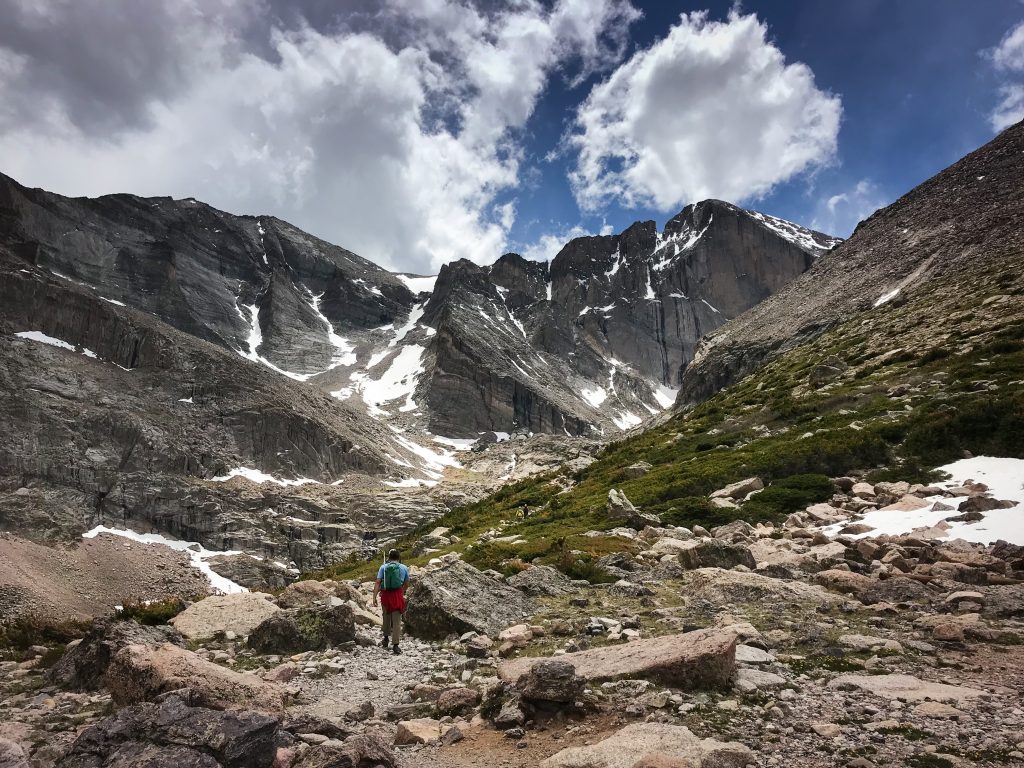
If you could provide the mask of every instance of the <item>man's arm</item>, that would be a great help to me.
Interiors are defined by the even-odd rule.
[[[378,603],[378,596],[381,590],[381,579],[379,578],[375,580],[373,592],[372,602],[375,607]]]

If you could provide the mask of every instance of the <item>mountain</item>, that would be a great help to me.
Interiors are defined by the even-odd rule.
[[[870,217],[842,244],[818,258],[806,272],[708,336],[682,374],[677,406],[648,429],[609,443],[585,468],[570,464],[526,479],[433,521],[455,542],[430,553],[433,558],[454,552],[476,567],[515,572],[525,562],[553,565],[575,576],[596,579],[634,567],[615,553],[630,545],[620,526],[654,524],[710,528],[724,525],[742,541],[758,521],[778,525],[799,512],[786,534],[794,548],[807,507],[833,502],[852,513],[864,509],[864,501],[848,495],[854,477],[876,484],[888,501],[867,504],[870,509],[896,501],[916,482],[924,489],[942,478],[935,469],[972,455],[1024,459],[1024,186],[1024,123],[1020,123]],[[992,540],[1020,533],[995,523],[985,531]],[[348,578],[355,571],[339,565],[331,575]],[[399,544],[408,547],[426,532],[423,528]],[[531,510],[528,519],[515,518],[524,504]],[[488,533],[501,526],[501,540]],[[1008,483],[1019,490],[1020,477]],[[736,483],[729,493],[714,493]]]
[[[213,548],[261,553],[254,581],[280,579],[280,567],[316,568],[476,498],[503,482],[593,454],[597,441],[627,430],[672,404],[680,372],[702,336],[798,277],[837,241],[777,219],[712,200],[688,207],[658,232],[653,222],[637,223],[619,235],[573,239],[549,264],[507,254],[486,268],[462,260],[445,266],[436,277],[396,274],[272,217],[233,216],[197,201],[115,195],[92,199],[62,197],[0,177],[0,392],[0,428],[22,438],[0,445],[0,479],[12,493],[0,500],[0,527],[46,541],[70,540],[97,524],[151,528]]]

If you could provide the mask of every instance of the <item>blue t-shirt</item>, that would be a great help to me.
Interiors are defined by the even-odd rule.
[[[401,575],[403,585],[409,580],[409,570],[406,565],[399,563],[399,571]],[[376,579],[380,580],[383,588],[384,572],[385,565],[380,565]]]

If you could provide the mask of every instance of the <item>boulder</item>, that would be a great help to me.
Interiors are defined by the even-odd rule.
[[[331,606],[313,605],[302,608],[278,611],[265,619],[249,633],[248,645],[261,653],[278,654],[288,654],[340,645],[354,640],[356,635],[353,609],[346,603]]]
[[[620,521],[625,526],[639,530],[647,526],[660,526],[661,522],[657,515],[645,514],[637,509],[621,491],[613,488],[609,490],[606,506],[606,513],[608,518]]]
[[[975,591],[958,591],[948,595],[943,601],[943,606],[949,610],[958,610],[962,605],[969,604],[973,604],[979,606],[985,606],[985,598],[982,593]]]
[[[814,578],[817,583],[835,592],[851,594],[860,594],[874,587],[878,582],[874,579],[851,571],[841,570],[826,570],[815,574]]]
[[[446,690],[440,693],[436,701],[437,710],[442,715],[461,715],[469,713],[478,704],[480,697],[476,690],[464,687],[459,687]]]
[[[990,497],[978,495],[973,495],[962,502],[957,507],[958,511],[966,513],[975,512],[975,513],[1001,509],[1013,508],[1017,502],[1010,500],[1000,500]]]
[[[732,544],[713,538],[711,539],[698,539],[682,542],[683,546],[677,549],[677,559],[682,567],[689,570],[701,568],[715,568],[730,569],[740,565],[752,569],[756,569],[756,561],[749,547],[739,544]]]
[[[744,668],[736,670],[733,680],[733,684],[736,689],[744,693],[751,693],[761,690],[770,690],[780,688],[786,683],[785,679],[779,675],[762,670]]]
[[[873,499],[876,495],[875,485],[864,482],[857,482],[852,487],[850,493],[857,498],[866,499]]]
[[[164,693],[189,688],[194,705],[216,709],[249,709],[276,713],[284,708],[285,698],[282,689],[253,675],[233,671],[201,658],[195,654],[171,644],[165,644],[155,647],[131,645],[121,649],[109,663],[104,682],[116,704],[125,705],[151,700]]]
[[[763,481],[757,477],[752,477],[728,485],[710,494],[709,498],[723,498],[742,499],[750,493],[754,491],[762,490],[765,487]]]
[[[409,745],[430,743],[439,739],[442,735],[442,724],[437,720],[429,718],[418,718],[409,720],[400,721],[397,725],[395,740],[395,745]]]
[[[20,745],[14,742],[4,738],[0,738],[0,768],[30,768],[28,757]]]
[[[896,652],[903,652],[903,647],[898,641],[884,638],[858,634],[845,634],[838,638],[839,645],[858,651],[875,652],[882,650]]]
[[[911,675],[899,674],[875,675],[843,674],[828,683],[829,688],[843,690],[862,690],[887,699],[905,701],[922,701],[926,700],[962,702],[971,700],[984,695],[984,691],[971,688],[924,681]]]
[[[252,712],[227,712],[196,706],[185,697],[171,694],[154,703],[143,703],[124,708],[105,720],[84,730],[57,763],[57,768],[124,768],[128,766],[144,766],[148,768],[271,768],[275,758],[278,723],[275,718]]]
[[[668,685],[688,689],[725,687],[735,669],[736,634],[728,630],[708,629],[686,633],[638,640],[626,644],[601,647],[560,656],[557,660],[571,664],[578,676],[589,682],[601,682],[627,678],[645,678]],[[522,678],[529,675],[535,666],[550,660],[523,657],[501,663],[498,668],[498,677],[519,687],[530,682]]]
[[[405,619],[410,635],[428,639],[440,639],[452,634],[461,635],[470,631],[494,635],[506,627],[520,622],[537,611],[538,607],[533,600],[518,590],[494,579],[462,561],[456,561],[441,568],[423,574],[409,590]]]
[[[276,599],[276,603],[281,607],[287,609],[305,607],[310,605],[317,601],[326,602],[333,597],[337,597],[345,601],[352,600],[358,603],[363,602],[362,595],[354,588],[347,584],[329,580],[322,581],[310,580],[303,580],[288,585]]]
[[[343,741],[331,740],[306,751],[291,768],[366,768],[371,767],[395,768],[397,762],[394,753],[379,736],[369,733],[351,735]]]
[[[652,469],[652,465],[645,461],[640,461],[624,468],[623,473],[628,479],[637,479],[647,474]]]
[[[872,605],[878,603],[911,603],[930,604],[934,596],[933,592],[920,582],[909,578],[899,576],[875,582],[869,589],[858,595],[859,599],[866,605]]]
[[[723,743],[713,739],[701,739],[684,726],[655,723],[636,723],[627,726],[611,736],[593,745],[565,749],[540,762],[541,768],[632,768],[639,762],[657,755],[685,761],[696,768],[742,768],[756,762],[754,754],[744,745],[734,742]]]
[[[195,603],[173,618],[170,623],[184,636],[191,640],[200,640],[209,639],[221,633],[232,632],[239,636],[246,636],[261,622],[281,609],[271,601],[270,595],[259,593],[234,593],[208,597]]]
[[[132,621],[109,619],[95,622],[80,641],[66,651],[58,662],[47,673],[48,680],[61,688],[80,691],[91,691],[100,688],[109,663],[115,654],[127,645],[160,645],[166,643],[184,646],[184,638],[171,626],[145,626]]]
[[[583,693],[586,681],[577,675],[575,666],[569,661],[562,659],[546,659],[533,664],[528,671],[516,681],[516,686],[524,700],[533,701],[572,703]]]
[[[551,596],[556,596],[569,593],[577,589],[566,575],[551,566],[535,565],[511,576],[507,580],[508,584],[532,597]]]

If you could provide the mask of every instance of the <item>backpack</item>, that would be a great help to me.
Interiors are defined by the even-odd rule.
[[[404,582],[400,564],[396,562],[389,562],[384,565],[384,569],[382,583],[383,590],[393,590],[401,588]]]

